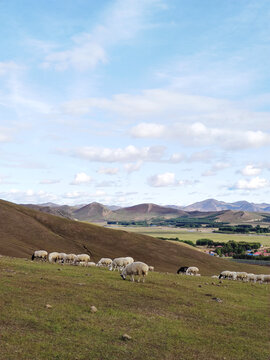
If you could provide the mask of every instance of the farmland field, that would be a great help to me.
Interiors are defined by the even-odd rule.
[[[196,240],[200,239],[205,238],[216,241],[226,242],[230,240],[238,241],[255,242],[259,242],[265,246],[270,246],[270,235],[238,234],[223,234],[210,232],[210,230],[205,229],[197,231],[195,230],[179,229],[175,228],[161,227],[124,227],[117,226],[117,229],[123,229],[127,231],[134,232],[155,237],[175,238],[177,237],[181,240],[190,240],[196,243]]]
[[[144,284],[121,280],[118,272],[111,272],[105,269],[64,266],[33,262],[23,259],[0,257],[0,360],[59,359],[84,360],[88,359],[99,360],[125,359],[136,360],[144,359],[153,360],[203,360],[207,359],[216,360],[267,360],[269,355],[268,332],[269,320],[267,315],[269,290],[269,285],[264,285],[229,281],[225,280],[221,283],[217,280],[206,276],[194,277],[162,273],[150,273]],[[124,341],[121,336],[126,333],[132,338]],[[95,314],[89,310],[93,304],[98,310]]]

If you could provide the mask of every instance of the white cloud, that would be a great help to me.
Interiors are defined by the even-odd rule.
[[[100,168],[98,171],[99,174],[114,175],[116,175],[118,173],[119,169],[117,168]]]
[[[157,146],[138,148],[132,145],[130,145],[125,148],[106,148],[88,147],[84,147],[77,150],[72,153],[72,155],[77,157],[86,159],[90,161],[103,162],[121,162],[144,161],[157,161],[161,159],[164,153],[165,147]]]
[[[153,138],[157,137],[177,140],[186,145],[197,146],[205,146],[216,145],[228,150],[236,150],[248,148],[257,148],[270,145],[270,134],[262,131],[243,131],[235,129],[219,128],[213,128],[207,127],[201,123],[197,122],[191,124],[175,123],[165,127],[157,124],[152,124],[148,131],[140,131],[137,129],[141,129],[141,125],[143,129],[147,129],[144,123],[140,124],[131,129],[131,134],[139,138],[144,137]],[[155,126],[159,130],[152,134],[150,129]]]
[[[74,178],[74,180],[70,183],[73,185],[89,184],[92,180],[91,176],[90,176],[85,173],[81,172],[82,173],[77,173]]]
[[[153,138],[159,138],[163,136],[166,129],[164,125],[152,123],[142,123],[132,128],[130,132],[132,136],[142,138],[148,137]]]
[[[46,185],[60,183],[60,180],[56,179],[46,179],[42,180],[38,183]]]
[[[125,170],[129,173],[136,172],[134,171],[139,171],[143,163],[142,161],[138,161],[134,163],[128,163],[124,165]]]
[[[270,186],[270,184],[268,180],[264,178],[256,177],[254,178],[249,180],[241,179],[236,183],[234,187],[235,189],[248,190],[253,190],[265,188],[269,186]]]
[[[261,173],[262,169],[251,164],[247,165],[246,165],[244,169],[242,169],[241,173],[245,176],[252,176],[259,175]]]
[[[154,175],[148,179],[148,184],[151,186],[156,187],[160,187],[175,186],[177,182],[174,173],[167,172],[167,173],[160,174]]]

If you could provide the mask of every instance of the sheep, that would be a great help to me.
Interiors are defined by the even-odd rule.
[[[118,258],[115,258],[112,262],[109,268],[109,270],[113,270],[118,269],[119,271],[131,263],[131,259],[134,260],[131,258],[122,257]]]
[[[149,271],[154,271],[154,266],[149,266]]]
[[[186,274],[186,272],[189,267],[187,266],[183,266],[185,267],[181,267],[177,270],[177,274],[180,274],[178,273],[182,274]]]
[[[270,283],[270,275],[264,275],[263,279],[263,283]]]
[[[75,262],[77,256],[74,254],[67,254],[65,258],[65,262],[68,263],[74,263],[74,260]]]
[[[53,263],[57,262],[57,261],[59,258],[59,253],[57,252],[51,252],[53,253],[49,253],[48,257],[48,261],[51,263]]]
[[[187,275],[197,275],[199,271],[200,270],[196,267],[189,267],[186,272]]]
[[[256,275],[256,281],[260,283],[263,283],[264,279],[264,276],[266,275],[260,274],[258,275]]]
[[[130,264],[134,262],[134,259],[131,257],[126,257],[126,259],[128,262],[128,264]]]
[[[133,262],[125,267],[121,274],[122,279],[125,280],[126,278],[126,276],[130,276],[130,279],[133,283],[134,281],[134,276],[138,275],[138,282],[140,282],[141,275],[143,277],[142,282],[146,281],[145,280],[145,276],[148,274],[149,268],[150,267],[146,264],[142,262]]]
[[[87,254],[80,254],[76,256],[75,262],[89,262],[90,260],[90,256]]]
[[[236,275],[236,280],[248,281],[247,280],[247,275],[249,275],[245,272],[237,272]]]
[[[88,267],[95,267],[96,265],[96,263],[94,262],[87,262],[85,266]]]
[[[112,263],[112,259],[108,258],[101,258],[97,264],[96,265],[96,266],[103,267],[109,267]]]
[[[247,281],[253,281],[255,283],[257,280],[257,276],[256,275],[252,273],[248,273],[247,276]]]
[[[224,279],[228,278],[230,276],[231,272],[229,271],[222,271],[219,276],[219,279],[223,278]]]
[[[59,253],[58,262],[63,263],[65,263],[67,254],[65,253]]]
[[[46,260],[48,256],[48,252],[44,250],[37,250],[36,252],[35,250],[32,256],[32,260],[36,259],[40,259],[44,261],[46,261]]]
[[[217,275],[212,275],[211,278],[215,278],[218,279],[220,277]]]

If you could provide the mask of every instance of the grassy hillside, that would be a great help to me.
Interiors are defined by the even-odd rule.
[[[113,258],[121,256],[131,256],[136,260],[143,261],[153,266],[160,271],[171,272],[175,273],[180,266],[197,266],[200,270],[201,274],[213,274],[218,273],[228,267],[226,260],[218,259],[194,250],[192,247],[180,246],[144,235],[109,229],[94,225],[74,221],[40,212],[7,202],[0,201],[0,254],[18,257],[30,257],[34,250],[44,249],[50,252],[53,251],[81,253],[86,252],[90,254],[93,261],[97,261],[102,257],[108,257]],[[231,263],[230,268],[237,271],[246,270],[250,272],[260,273],[262,271],[260,267],[255,267],[251,265]]]
[[[104,360],[121,359],[140,360],[172,360],[176,359],[189,360],[233,360],[269,360],[268,327],[269,329],[268,308],[269,285],[265,285],[227,281],[220,282],[207,277],[192,277],[161,273],[150,273],[144,284],[121,280],[118,272],[111,272],[105,269],[52,265],[45,263],[35,263],[28,260],[0,257],[0,335],[0,360],[10,360],[49,359]],[[125,341],[120,337],[126,333],[131,336],[131,340]],[[90,308],[93,304],[99,310],[95,313],[91,313]],[[216,302],[217,297],[223,302]],[[52,308],[45,308],[48,303]]]

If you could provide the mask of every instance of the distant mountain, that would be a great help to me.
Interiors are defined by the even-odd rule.
[[[121,220],[143,220],[150,219],[156,217],[162,217],[166,218],[183,216],[187,213],[182,210],[166,207],[150,203],[145,203],[129,207],[122,208],[113,212],[114,213],[110,215],[114,217],[113,218]]]
[[[63,217],[69,219],[73,219],[73,211],[77,208],[66,205],[62,205],[62,206],[54,204],[50,206],[43,204],[38,205],[32,204],[20,204],[23,206],[36,210],[53,215]]]
[[[237,211],[260,212],[269,212],[270,210],[270,204],[258,204],[250,203],[246,201],[239,201],[232,203],[228,203],[221,201],[220,201],[213,199],[208,199],[203,201],[192,204],[182,208],[186,211],[203,211],[201,212],[209,211],[213,211],[232,210]]]
[[[79,220],[82,221],[103,221],[109,217],[112,211],[105,206],[99,203],[95,202],[94,202],[74,211],[73,214],[74,218]]]

